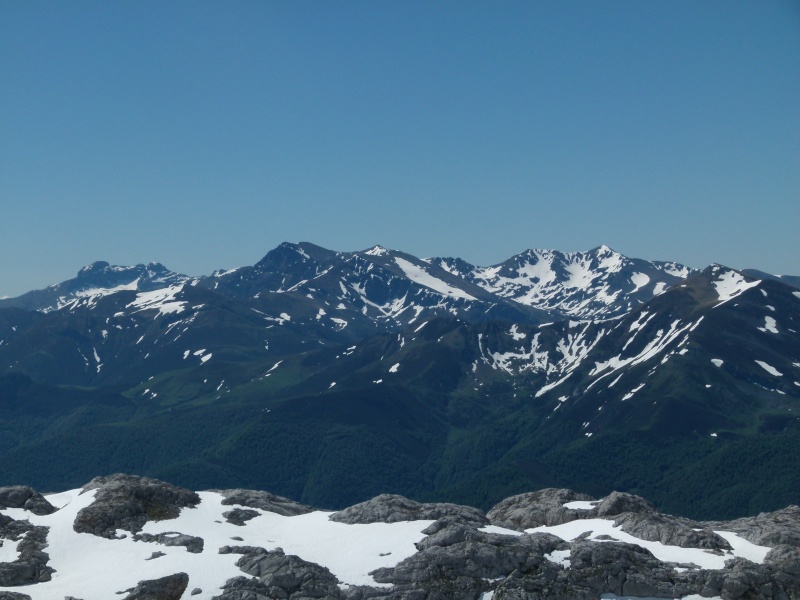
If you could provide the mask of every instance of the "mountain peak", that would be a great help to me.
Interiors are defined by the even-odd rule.
[[[385,256],[389,254],[389,250],[379,245],[375,245],[369,249],[362,252],[367,255],[374,256]]]
[[[111,266],[107,261],[96,261],[86,266],[85,266],[78,272],[77,277],[80,278],[88,276],[105,271],[107,269]]]

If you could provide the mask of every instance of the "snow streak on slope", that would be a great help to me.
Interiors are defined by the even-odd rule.
[[[162,289],[139,293],[134,301],[126,306],[136,308],[140,311],[158,309],[160,315],[182,312],[186,306],[186,302],[176,300],[176,295],[183,290],[183,284]]]
[[[422,268],[406,260],[396,256],[394,259],[396,263],[403,271],[408,278],[419,284],[429,288],[446,296],[468,300],[476,300],[475,297],[459,289],[454,287],[439,279],[432,276]]]

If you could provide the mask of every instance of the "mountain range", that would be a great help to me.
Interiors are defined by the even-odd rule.
[[[662,510],[697,518],[730,518],[800,502],[800,292],[797,279],[712,265],[700,271],[675,263],[629,259],[604,246],[575,254],[531,249],[492,267],[478,267],[456,258],[421,258],[377,246],[361,252],[336,252],[307,243],[283,243],[254,265],[194,278],[178,274],[157,263],[123,268],[99,261],[80,270],[74,279],[0,302],[0,484],[27,483],[41,489],[69,489],[101,473],[124,471],[163,478],[193,488],[248,487],[266,489],[318,506],[337,509],[388,491],[424,501],[454,501],[487,508],[508,495],[545,487],[567,487],[598,496],[615,489],[647,496]]]

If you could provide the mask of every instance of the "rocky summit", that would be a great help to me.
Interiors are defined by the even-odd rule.
[[[733,521],[700,522],[659,513],[651,503],[638,496],[617,492],[599,499],[570,490],[550,488],[509,497],[484,514],[480,509],[452,504],[421,503],[390,493],[336,512],[317,510],[267,492],[240,489],[195,492],[153,479],[120,474],[96,478],[80,488],[44,496],[26,487],[0,488],[0,600],[70,599],[75,600],[189,600],[333,599],[338,600],[502,600],[519,599],[580,600],[648,598],[783,600],[800,599],[800,509],[796,506]]]

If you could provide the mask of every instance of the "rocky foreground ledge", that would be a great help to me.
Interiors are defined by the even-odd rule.
[[[800,508],[796,507],[727,522],[697,522],[662,514],[641,497],[615,492],[600,500],[564,489],[546,489],[505,499],[485,514],[476,508],[444,503],[423,504],[388,494],[332,514],[266,492],[236,489],[195,492],[152,479],[117,474],[94,479],[81,489],[45,496],[28,487],[0,487],[0,600],[50,599],[83,600],[161,600],[196,599],[241,600],[326,598],[343,600],[526,599],[698,598],[800,600]]]

